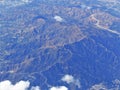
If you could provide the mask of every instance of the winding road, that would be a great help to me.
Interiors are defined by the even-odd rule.
[[[95,14],[92,14],[91,16],[92,20],[95,20],[96,22],[96,24],[95,25],[99,28],[103,30],[106,30],[112,33],[116,34],[120,36],[120,32],[113,30],[110,29],[102,26],[100,24],[100,20],[95,17]]]

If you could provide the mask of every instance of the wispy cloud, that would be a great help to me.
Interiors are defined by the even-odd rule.
[[[103,83],[96,84],[92,86],[90,86],[92,87],[87,90],[120,90],[120,80],[118,79],[114,79],[116,80],[113,80],[111,84],[113,84],[109,87],[107,87],[107,85]]]
[[[14,7],[22,5],[27,4],[32,2],[32,0],[1,0],[0,3],[1,4],[8,7]]]
[[[107,90],[107,89],[101,82],[100,84],[96,84],[92,86],[89,90]]]
[[[32,2],[32,0],[22,0],[22,2],[28,3]]]

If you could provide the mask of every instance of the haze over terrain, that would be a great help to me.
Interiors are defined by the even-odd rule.
[[[0,0],[0,90],[119,90],[120,88],[120,0]]]

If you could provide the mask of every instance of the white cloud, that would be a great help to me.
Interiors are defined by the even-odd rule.
[[[54,15],[54,19],[59,22],[60,22],[64,21],[62,17],[56,15],[55,17]]]
[[[9,81],[7,79],[6,81],[0,82],[0,90],[25,90],[29,87],[30,83],[31,82],[25,81],[21,81],[17,83],[14,85]]]
[[[60,86],[58,87],[53,87],[49,89],[51,90],[68,90],[68,88],[64,86]]]
[[[72,83],[73,84],[79,87],[78,88],[82,87],[81,86],[80,83],[78,79],[76,79],[71,75],[65,74],[67,75],[63,76],[61,80],[64,82],[66,82],[68,84]]]
[[[69,74],[66,75],[62,77],[62,81],[63,81],[69,84],[69,83],[73,83],[74,81],[74,77],[71,75],[67,75]]]
[[[28,81],[20,81],[15,84],[12,84],[9,80],[5,80],[5,81],[0,82],[0,90],[28,90],[28,89],[30,86],[30,82]],[[40,89],[37,85],[36,87],[32,87],[31,90],[40,90]]]

